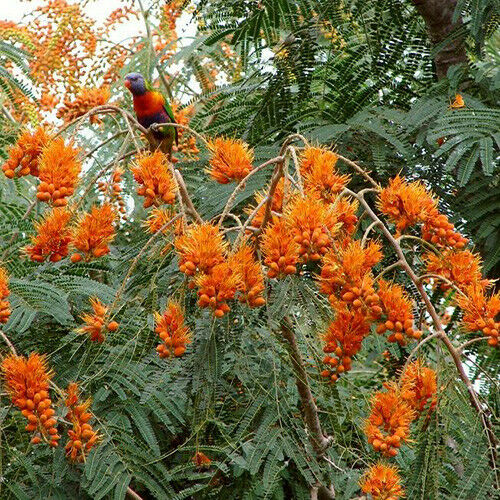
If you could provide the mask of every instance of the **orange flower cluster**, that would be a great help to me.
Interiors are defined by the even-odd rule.
[[[93,417],[92,413],[89,410],[91,403],[90,399],[83,402],[79,402],[79,391],[77,383],[69,383],[67,391],[67,396],[65,404],[68,409],[66,417],[72,424],[72,429],[68,430],[69,439],[65,447],[66,455],[71,462],[84,462],[87,455],[100,438],[99,434],[93,430],[92,426],[88,423]]]
[[[454,226],[450,223],[445,215],[439,213],[437,206],[437,201],[421,182],[407,182],[398,175],[390,181],[388,186],[382,190],[379,196],[378,207],[396,226],[399,233],[408,227],[418,224],[422,224],[422,238],[438,246],[462,248],[466,245],[467,240],[454,230]]]
[[[331,238],[337,231],[336,220],[330,208],[319,199],[309,196],[302,197],[298,196],[292,202],[285,212],[284,220],[293,236],[294,241],[299,245],[299,254],[302,261],[320,261],[327,252],[331,244]]]
[[[423,412],[427,404],[430,402],[430,411],[433,411],[437,403],[436,395],[437,389],[436,372],[431,368],[423,366],[419,360],[408,365],[401,378],[400,382],[402,399],[407,402],[412,409],[419,415]]]
[[[69,211],[63,206],[58,208],[54,208],[45,214],[43,218],[40,222],[35,223],[35,227],[37,232],[31,239],[32,245],[25,247],[25,252],[33,261],[42,262],[48,258],[51,262],[57,262],[68,255],[68,246],[71,241],[71,230],[68,225],[71,215]]]
[[[389,457],[394,457],[397,453],[402,441],[409,440],[410,424],[415,417],[415,413],[410,406],[401,396],[395,386],[388,386],[387,392],[379,392],[375,393],[371,400],[371,413],[365,423],[365,432],[368,438],[368,442],[372,445],[374,449]]]
[[[223,262],[214,266],[211,270],[210,274],[200,274],[195,278],[195,282],[198,287],[198,305],[201,307],[209,307],[214,310],[214,315],[219,318],[230,310],[227,301],[233,299],[241,282],[241,277],[228,262]]]
[[[436,209],[436,213],[429,217],[422,227],[422,238],[440,247],[450,247],[460,249],[464,247],[469,241],[457,232],[456,232],[453,224],[449,222],[448,217],[443,214],[439,214]]]
[[[135,180],[142,186],[137,189],[138,194],[145,197],[144,209],[154,205],[158,206],[162,204],[173,204],[175,200],[175,195],[177,188],[175,181],[169,169],[167,156],[157,149],[154,153],[147,153],[140,156],[137,160],[134,166],[131,167]]]
[[[146,227],[149,232],[153,234],[157,232],[174,218],[176,214],[173,208],[169,207],[170,208],[154,208],[149,214],[147,219],[143,222],[143,226]],[[179,219],[175,222],[170,224],[162,230],[163,235],[167,237],[172,234],[181,235],[183,230],[184,224],[183,219]],[[161,253],[163,255],[167,253],[172,247],[169,238]]]
[[[469,330],[473,332],[480,331],[488,338],[488,345],[497,347],[499,343],[500,321],[496,321],[500,313],[500,292],[487,297],[484,287],[476,283],[466,288],[465,295],[457,295],[456,299],[457,303],[464,313],[462,324]]]
[[[105,340],[104,334],[106,330],[114,332],[118,329],[119,325],[116,321],[111,321],[106,326],[106,315],[108,311],[108,307],[104,306],[97,298],[91,298],[90,301],[94,314],[86,313],[80,317],[85,324],[80,327],[77,332],[90,335],[90,340],[101,343]]]
[[[314,147],[308,147],[303,152],[300,159],[300,163],[304,180],[304,187],[307,192],[318,197],[326,202],[332,202],[340,191],[347,185],[350,180],[350,175],[342,175],[338,173],[335,166],[339,157],[332,151]]]
[[[192,134],[187,134],[185,130],[181,128],[178,128],[178,139],[179,143],[176,150],[193,160],[198,159],[199,150],[196,144],[196,139]],[[180,109],[180,105],[178,103],[172,102],[172,109],[175,120],[178,124],[188,126],[191,118],[194,114],[194,106],[192,105]]]
[[[239,299],[241,303],[246,303],[251,307],[259,307],[264,305],[266,301],[262,294],[265,289],[264,281],[261,264],[256,261],[253,249],[245,243],[231,256],[230,262],[232,267],[240,278],[237,289],[240,294]]]
[[[57,117],[62,119],[66,122],[70,122],[79,117],[84,115],[89,111],[95,107],[103,105],[107,103],[111,95],[110,91],[108,87],[103,87],[101,88],[83,88],[73,100],[67,99],[64,100],[64,106],[59,109],[57,113]],[[103,121],[96,115],[92,115],[89,119],[91,123],[98,124]]]
[[[121,181],[122,183],[123,170],[121,167],[117,167],[112,173],[109,182],[103,181],[99,181],[97,185],[99,190],[103,195],[108,196],[110,201],[116,206],[117,204],[117,211],[121,214],[121,218],[125,220],[127,219],[126,214],[125,202],[121,194],[122,190]]]
[[[378,294],[382,311],[381,315],[377,319],[380,324],[377,328],[377,333],[382,334],[388,331],[392,332],[388,337],[388,342],[396,342],[402,346],[406,345],[406,338],[418,339],[423,335],[421,331],[413,329],[413,319],[412,302],[400,285],[396,284],[390,284],[381,278],[378,284],[379,285]]]
[[[7,299],[10,294],[10,291],[8,285],[8,275],[6,270],[2,267],[0,267],[0,323],[6,323],[9,318],[11,313],[9,301]]]
[[[282,213],[283,209],[284,195],[284,180],[283,178],[277,183],[271,204],[271,211],[277,213]],[[253,227],[260,227],[264,219],[266,207],[265,202],[259,209],[253,218],[251,223]],[[251,215],[259,204],[266,198],[268,193],[262,191],[255,194],[256,207],[252,206],[245,208],[245,213]]]
[[[31,442],[36,445],[43,440],[53,447],[57,447],[60,437],[57,431],[57,421],[54,417],[55,411],[52,407],[52,402],[49,396],[49,382],[54,373],[48,369],[45,357],[33,353],[27,358],[13,354],[3,358],[2,369],[7,389],[15,406],[19,408],[28,421],[25,431],[36,433]]]
[[[396,467],[381,463],[377,463],[369,468],[363,475],[360,480],[360,486],[363,492],[370,495],[373,500],[397,500],[404,496],[404,491],[400,483],[401,480]]]
[[[175,247],[179,256],[179,267],[180,271],[189,276],[193,276],[197,273],[202,273],[209,274],[215,265],[223,263],[227,255],[228,244],[219,230],[218,226],[206,223],[192,225],[188,228],[185,233],[177,238],[175,242]]]
[[[337,223],[341,224],[340,230],[345,232],[348,236],[354,233],[358,219],[356,213],[360,203],[356,200],[350,200],[345,197],[334,199],[332,206],[332,210],[336,219]]]
[[[274,217],[272,222],[268,224],[263,233],[260,245],[264,258],[264,263],[269,267],[267,275],[270,278],[282,277],[288,274],[295,274],[297,270],[296,265],[298,263],[300,246],[294,239],[290,231],[284,218]]]
[[[434,216],[437,210],[437,201],[429,192],[422,182],[418,181],[409,183],[398,175],[389,181],[389,185],[380,192],[378,203],[378,207],[396,226],[399,233],[409,227],[420,223],[424,223],[430,216]]]
[[[481,269],[481,260],[479,256],[474,254],[468,250],[456,250],[453,249],[444,251],[442,254],[437,255],[431,251],[424,256],[427,265],[426,269],[428,273],[442,276],[453,282],[456,286],[462,290],[473,284],[482,282]],[[439,287],[444,291],[450,290],[450,284],[441,282]]]
[[[193,455],[192,460],[197,467],[200,468],[204,468],[209,467],[212,461],[203,453],[201,452],[196,452],[194,456]]]
[[[176,302],[169,300],[167,307],[163,314],[155,312],[155,316],[156,326],[155,331],[163,341],[156,347],[161,359],[172,356],[179,357],[185,353],[186,349],[186,344],[190,343],[190,332],[185,323],[184,313],[180,305]]]
[[[80,151],[71,144],[66,145],[62,137],[57,137],[45,147],[39,159],[39,177],[41,182],[38,186],[37,198],[41,201],[52,202],[54,206],[63,206],[67,204],[67,197],[72,195],[76,186],[81,169],[81,163],[77,158]]]
[[[213,179],[222,184],[226,184],[233,181],[239,181],[246,177],[252,169],[252,163],[254,156],[253,152],[246,143],[238,139],[222,138],[217,138],[210,140],[208,146],[211,154],[210,163],[210,168],[206,171]]]
[[[366,310],[375,316],[380,314],[379,298],[373,287],[373,278],[371,274],[372,267],[382,259],[381,244],[371,241],[365,247],[361,247],[361,241],[355,240],[346,242],[342,247],[330,249],[324,258],[324,262],[319,280],[321,292],[328,295],[330,303],[335,307],[339,300],[351,304],[354,308]]]
[[[76,227],[73,232],[73,245],[80,253],[74,253],[71,257],[71,262],[77,262],[82,260],[82,252],[86,261],[106,255],[110,251],[109,246],[115,235],[114,223],[116,218],[116,214],[113,208],[108,202],[99,207],[93,206],[91,211],[80,218]]]
[[[370,333],[370,326],[365,317],[357,310],[350,310],[345,304],[341,303],[336,307],[336,316],[333,322],[329,326],[323,337],[325,344],[323,350],[327,355],[322,361],[329,367],[321,372],[321,376],[328,378],[333,382],[336,382],[341,374],[350,370],[353,356],[360,351],[363,339]]]
[[[40,156],[44,147],[49,143],[50,137],[46,130],[42,127],[38,127],[33,133],[27,130],[20,135],[15,145],[9,148],[8,152],[9,156],[2,169],[6,177],[11,179],[15,177],[20,177],[30,174],[34,176],[38,176],[38,168]]]

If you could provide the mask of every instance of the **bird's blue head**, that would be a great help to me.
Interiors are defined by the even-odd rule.
[[[145,94],[147,90],[145,81],[143,76],[139,73],[133,72],[135,73],[130,73],[126,75],[124,84],[128,89],[134,96],[139,96]]]

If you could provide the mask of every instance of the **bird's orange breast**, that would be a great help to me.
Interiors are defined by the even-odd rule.
[[[133,100],[135,113],[136,113],[137,117],[148,116],[157,113],[162,110],[165,102],[163,96],[159,92],[150,91],[140,96],[134,96]]]

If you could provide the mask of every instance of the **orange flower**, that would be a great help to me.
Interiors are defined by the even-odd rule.
[[[77,183],[81,168],[81,163],[77,158],[80,151],[71,144],[65,145],[63,137],[57,137],[45,147],[39,159],[39,177],[41,182],[38,186],[37,198],[41,201],[49,202],[50,201],[56,206],[63,206],[67,204],[66,197],[71,196]]]
[[[316,169],[320,172],[333,172],[336,164],[338,160],[338,156],[332,151],[327,149],[315,147],[306,147],[302,152],[299,159],[300,163],[301,174],[305,177],[311,174]]]
[[[218,138],[209,141],[209,149],[211,153],[210,166],[206,171],[213,179],[222,184],[226,184],[233,181],[239,181],[246,177],[252,169],[252,162],[254,157],[253,152],[246,143],[238,139],[222,138]]]
[[[199,289],[197,293],[199,298],[198,303],[199,307],[209,307],[214,310],[214,315],[219,318],[230,310],[227,301],[233,299],[238,288],[241,287],[241,276],[228,262],[224,262],[213,267],[210,274],[201,274],[195,278],[195,282]]]
[[[402,375],[400,382],[402,399],[406,401],[413,410],[420,414],[422,413],[426,405],[430,400],[430,412],[434,409],[437,403],[436,396],[437,389],[436,372],[431,368],[423,366],[419,360],[410,363]]]
[[[489,338],[487,343],[492,346],[497,346],[499,342],[498,337],[500,329],[500,321],[494,321],[500,313],[500,291],[488,297],[483,286],[476,283],[465,288],[465,296],[461,295],[457,295],[456,300],[458,305],[464,312],[462,323],[466,328],[473,332],[480,331]]]
[[[116,167],[112,173],[109,181],[107,182],[102,180],[97,183],[98,190],[106,197],[110,199],[108,200],[115,205],[117,210],[121,214],[120,216],[123,220],[127,220],[126,213],[126,204],[121,193],[122,191],[122,186],[120,185],[124,171],[122,167]]]
[[[148,228],[148,231],[153,234],[156,233],[164,226],[176,215],[174,210],[171,208],[154,208],[149,214],[147,220],[143,224],[144,227]],[[169,234],[172,230],[173,223],[161,232],[164,234]]]
[[[178,151],[193,160],[198,159],[199,150],[196,144],[196,139],[194,136],[187,134],[185,130],[181,128],[178,128],[178,139],[179,143],[177,147]],[[189,125],[190,120],[195,112],[194,104],[180,109],[180,104],[172,101],[172,109],[176,122],[181,125]]]
[[[390,284],[381,278],[378,284],[379,286],[378,295],[380,299],[380,306],[382,310],[381,316],[376,316],[379,323],[376,332],[382,334],[388,331],[393,331],[388,337],[388,342],[396,342],[402,346],[406,346],[406,341],[405,336],[411,338],[418,339],[423,335],[421,331],[413,329],[413,305],[411,300],[401,286],[397,284]]]
[[[333,322],[331,322],[326,333],[322,336],[325,343],[323,350],[327,355],[322,362],[330,367],[321,372],[322,377],[329,377],[332,382],[335,382],[341,374],[350,370],[353,356],[361,349],[362,341],[370,333],[370,326],[365,317],[357,310],[350,310],[344,303],[339,303],[336,309],[336,316]]]
[[[324,258],[324,262],[319,280],[321,293],[327,294],[332,305],[336,304],[340,299],[356,308],[369,308],[375,316],[380,313],[382,309],[378,306],[379,298],[373,287],[373,278],[370,270],[382,259],[381,244],[371,241],[363,248],[359,240],[351,240],[340,247],[330,249]]]
[[[6,323],[9,318],[11,313],[9,301],[6,299],[10,295],[10,291],[8,285],[8,276],[7,272],[4,268],[0,266],[0,323]]]
[[[278,183],[274,192],[271,207],[272,212],[282,213],[283,209],[284,195],[284,179],[282,178]],[[254,227],[260,227],[264,219],[266,207],[266,203],[264,203],[257,212],[252,220],[251,225]],[[268,193],[267,191],[260,191],[255,194],[255,199],[256,205],[248,207],[244,210],[248,215],[252,214],[256,207],[267,197]]]
[[[369,442],[375,450],[380,452],[387,456],[392,457],[396,455],[401,444],[401,441],[409,440],[410,424],[415,417],[415,413],[401,396],[394,386],[389,386],[387,392],[379,392],[375,393],[371,400],[371,413],[365,423],[365,432]]]
[[[297,270],[296,267],[299,257],[300,246],[294,240],[284,218],[274,217],[272,222],[268,224],[263,233],[261,241],[261,248],[264,258],[264,262],[269,268],[267,275],[270,278],[282,277],[287,274],[295,274]]]
[[[109,90],[106,86],[101,88],[82,88],[74,100],[66,99],[64,101],[64,106],[59,109],[56,117],[64,119],[65,122],[70,122],[79,117],[84,115],[89,111],[95,107],[103,105],[108,101],[111,95]],[[91,123],[100,123],[103,121],[96,115],[92,115],[89,119]]]
[[[320,200],[310,196],[301,197],[297,196],[287,208],[284,219],[296,243],[300,245],[299,252],[301,258],[305,263],[309,260],[315,261],[319,261],[331,245],[331,239],[336,233],[338,229],[334,215],[331,209]]]
[[[475,283],[482,283],[481,268],[481,260],[479,256],[474,254],[468,250],[446,250],[441,254],[437,255],[431,251],[424,256],[427,266],[427,273],[439,275],[453,282],[458,288],[463,289]],[[440,283],[441,289],[445,291],[450,289],[450,285],[446,283]]]
[[[69,383],[67,391],[67,396],[65,404],[68,409],[66,417],[72,424],[72,429],[68,430],[69,439],[65,447],[66,455],[71,462],[84,462],[89,452],[100,438],[98,434],[88,422],[92,419],[93,415],[89,410],[91,400],[89,399],[83,402],[79,402],[79,391],[77,383]]]
[[[422,238],[440,247],[451,247],[459,249],[463,248],[468,242],[468,240],[455,231],[453,224],[448,221],[448,217],[436,211],[434,214],[430,215],[422,227]]]
[[[326,202],[332,202],[338,193],[347,185],[350,180],[350,175],[342,175],[337,172],[335,168],[335,164],[338,158],[336,154],[331,151],[325,150],[318,150],[322,152],[311,158],[311,166],[307,165],[304,175],[304,188],[306,192],[311,193],[317,196],[322,200]],[[316,150],[316,148],[309,148],[309,150]],[[308,149],[304,150],[305,155]]]
[[[378,207],[396,226],[398,232],[416,224],[425,222],[431,215],[434,216],[437,212],[437,201],[422,183],[419,181],[408,183],[398,175],[394,179],[390,180],[389,185],[380,192],[378,203]]]
[[[19,408],[28,420],[25,430],[29,432],[35,432],[32,443],[37,444],[43,440],[53,447],[57,447],[60,437],[57,432],[57,421],[54,417],[55,411],[52,407],[52,402],[49,396],[49,382],[53,376],[53,372],[48,369],[45,357],[33,352],[28,358],[22,356],[10,355],[4,358],[2,364],[2,369],[7,390],[11,397],[13,404]]]
[[[454,100],[450,106],[451,109],[458,109],[463,108],[465,107],[465,103],[462,96],[460,96],[462,95],[457,93]]]
[[[204,453],[200,452],[196,452],[194,456],[193,455],[192,460],[197,467],[202,468],[209,467],[211,463],[211,461]]]
[[[67,226],[71,216],[69,211],[64,207],[54,208],[45,214],[43,220],[34,224],[37,232],[31,239],[32,245],[25,247],[25,251],[33,261],[42,262],[48,258],[52,262],[57,262],[68,255],[68,246],[71,241],[71,229]]]
[[[96,258],[106,255],[110,250],[108,246],[115,237],[115,230],[113,224],[116,218],[116,214],[110,203],[106,203],[99,207],[94,206],[88,214],[82,215],[73,231],[73,246],[82,253],[87,261],[95,257]],[[74,253],[71,258],[72,262],[79,262],[83,257],[78,253]]]
[[[9,178],[19,177],[30,174],[34,176],[38,176],[38,169],[39,159],[43,149],[50,142],[50,138],[44,127],[39,127],[32,133],[27,130],[20,135],[15,145],[8,149],[9,156],[6,162],[2,167],[4,174]]]
[[[93,314],[85,313],[80,317],[85,324],[80,327],[77,332],[91,335],[89,340],[101,343],[105,340],[104,333],[106,330],[111,331],[116,331],[120,325],[116,321],[112,321],[105,325],[106,321],[106,315],[108,311],[108,307],[104,306],[97,298],[91,298],[90,303],[93,310]]]
[[[169,357],[172,355],[179,357],[185,353],[186,349],[186,344],[190,343],[190,332],[188,328],[185,324],[184,314],[180,305],[176,302],[169,300],[167,307],[163,314],[155,312],[155,317],[156,325],[155,332],[158,333],[163,342],[158,345],[157,350],[161,358]]]
[[[165,203],[170,204],[174,204],[177,186],[168,166],[168,159],[161,151],[157,150],[153,153],[146,153],[139,156],[135,163],[131,168],[134,178],[141,186],[137,190],[138,195],[145,196],[144,209],[154,205],[158,206]]]
[[[194,276],[196,272],[209,273],[214,266],[223,262],[227,254],[228,244],[224,239],[220,231],[218,226],[206,222],[201,224],[195,224],[187,228],[186,232],[175,240],[175,247],[179,256],[179,267],[180,271],[189,276]]]
[[[238,285],[238,290],[241,294],[239,298],[240,302],[245,302],[251,307],[259,307],[264,305],[266,301],[262,294],[265,289],[263,274],[261,265],[255,258],[253,249],[246,244],[242,244],[236,253],[231,256],[230,261],[231,267],[241,276],[241,280]]]
[[[396,467],[381,463],[377,463],[369,468],[362,476],[359,483],[363,493],[369,494],[373,500],[397,500],[404,496],[404,491],[400,483],[401,480]]]
[[[332,210],[336,219],[337,223],[342,224],[340,229],[350,235],[353,235],[358,219],[356,213],[360,203],[356,200],[350,200],[345,197],[341,197],[334,200],[332,204]]]

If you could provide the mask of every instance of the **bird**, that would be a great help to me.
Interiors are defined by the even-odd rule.
[[[124,81],[124,85],[131,93],[133,97],[133,104],[136,117],[140,125],[147,129],[154,124],[161,124],[176,123],[172,109],[168,101],[160,91],[154,89],[140,73],[134,72],[126,75]],[[178,131],[176,127],[166,126],[159,129],[149,131],[147,138],[150,143],[151,150],[159,149],[171,159],[172,148],[174,141],[178,146]]]

